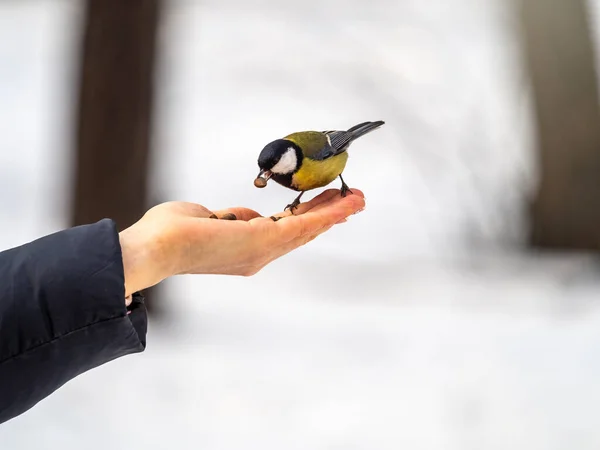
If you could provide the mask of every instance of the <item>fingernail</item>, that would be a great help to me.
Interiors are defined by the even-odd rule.
[[[342,219],[335,224],[341,224],[347,222],[347,218],[343,218],[345,219]]]
[[[218,219],[218,218],[215,214],[211,214],[209,217],[209,218],[214,219]]]
[[[362,208],[353,213],[354,214],[352,215],[357,214],[364,211],[365,209],[365,207]]]

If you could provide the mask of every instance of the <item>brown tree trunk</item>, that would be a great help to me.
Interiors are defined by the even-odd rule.
[[[160,0],[88,0],[83,44],[76,146],[76,170],[72,216],[71,220],[73,225],[92,223],[103,218],[110,218],[116,221],[119,230],[126,228],[142,216],[148,205],[147,191],[153,90],[153,79],[157,30],[160,10]],[[146,292],[148,302],[156,292]]]
[[[83,48],[77,139],[75,193],[72,221],[74,225],[93,222],[105,217],[113,218],[121,229],[130,225],[142,215],[147,205],[147,182],[153,88],[153,74],[159,6],[159,0],[88,0]]]
[[[519,0],[524,36],[526,59],[533,87],[537,124],[541,178],[538,192],[531,209],[531,242],[532,246],[559,249],[588,250],[600,250],[600,112],[594,58],[585,0]]]

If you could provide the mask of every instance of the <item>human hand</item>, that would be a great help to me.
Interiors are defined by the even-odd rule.
[[[220,274],[249,276],[255,274],[272,261],[307,243],[337,224],[345,221],[347,217],[362,210],[365,205],[363,193],[357,189],[352,189],[353,194],[342,198],[339,190],[332,189],[324,192],[310,201],[299,205],[293,215],[288,211],[278,214],[282,219],[277,221],[246,208],[233,208],[213,212],[198,204],[183,202],[167,202],[150,209],[138,222],[120,233],[125,274],[126,296],[145,288],[155,285],[164,279],[177,274]],[[215,220],[213,214],[220,218],[233,214],[237,220]]]

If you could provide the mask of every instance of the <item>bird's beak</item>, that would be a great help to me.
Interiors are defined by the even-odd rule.
[[[268,170],[261,170],[258,175],[254,182],[254,185],[259,188],[263,188],[267,185],[267,181],[271,178],[272,174],[272,172]]]

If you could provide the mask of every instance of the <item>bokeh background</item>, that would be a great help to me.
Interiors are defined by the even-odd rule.
[[[281,209],[295,194],[274,185],[263,191],[253,187],[257,155],[265,143],[296,130],[346,128],[365,120],[386,120],[385,127],[354,144],[344,179],[367,194],[367,210],[251,278],[187,276],[169,280],[149,292],[151,315],[147,350],[81,375],[30,411],[0,427],[1,449],[349,449],[597,449],[600,445],[600,279],[596,254],[600,246],[600,119],[597,87],[600,40],[598,0],[311,0],[278,2],[273,0],[1,0],[0,5],[0,248],[8,248],[73,225],[112,216],[123,229],[151,205],[168,200],[195,201],[213,209],[242,204],[268,215]]]

